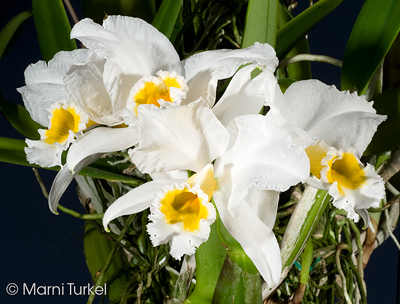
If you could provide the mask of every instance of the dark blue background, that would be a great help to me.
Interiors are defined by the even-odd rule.
[[[83,233],[83,221],[62,213],[56,216],[51,213],[37,183],[31,168],[13,165],[0,162],[1,218],[0,230],[2,234],[0,273],[0,303],[86,303],[87,296],[28,296],[8,296],[4,290],[8,283],[15,283],[21,287],[23,283],[42,285],[58,285],[70,283],[80,286],[91,282],[91,278],[87,269],[83,252],[83,243],[81,237]],[[342,60],[347,41],[363,1],[344,1],[336,10],[308,34],[311,53],[331,56]],[[6,99],[22,104],[21,96],[14,89],[24,85],[23,71],[28,65],[41,59],[33,18],[30,18],[20,37],[0,62],[0,89]],[[390,239],[375,251],[365,272],[365,278],[368,289],[368,303],[396,303],[398,251]],[[31,9],[31,1],[0,1],[0,29],[13,17],[23,11]],[[324,63],[312,63],[313,77],[329,84],[340,86],[340,69]],[[70,187],[60,203],[79,212],[84,212],[77,199],[74,186]],[[24,139],[4,119],[0,118],[0,136]],[[40,173],[48,189],[49,189],[56,172],[40,169]],[[305,8],[309,1],[300,0],[300,7],[297,11]],[[73,7],[79,8],[80,0],[72,0]],[[78,9],[78,17],[82,17]],[[398,228],[395,233],[398,237]]]

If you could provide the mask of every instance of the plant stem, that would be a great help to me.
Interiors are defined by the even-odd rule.
[[[341,278],[342,282],[342,288],[343,294],[347,304],[352,304],[352,302],[347,292],[346,282],[346,278],[343,272],[341,267],[340,256],[341,251],[344,249],[351,251],[351,247],[350,249],[347,244],[342,244],[338,246],[336,251],[335,258],[337,270]]]
[[[79,218],[85,220],[102,219],[104,215],[104,213],[98,214],[81,214],[72,210],[62,206],[59,203],[57,208],[65,213],[66,213],[77,218]]]
[[[287,66],[294,63],[302,61],[312,61],[323,62],[331,64],[335,66],[342,67],[342,61],[336,59],[331,57],[322,55],[306,54],[300,54],[290,58],[282,60],[277,68],[278,69],[282,67]]]

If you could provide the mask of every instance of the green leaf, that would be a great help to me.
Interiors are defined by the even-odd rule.
[[[14,150],[17,152],[23,152],[24,148],[27,146],[24,140],[10,138],[0,137],[0,149],[10,150]]]
[[[194,290],[183,304],[196,303],[211,303],[214,295],[214,293],[226,255],[226,250],[218,235],[217,224],[215,221],[211,228],[211,232],[208,240],[197,249],[195,254],[196,260],[196,284]]]
[[[27,11],[26,11],[19,14],[10,20],[4,27],[1,31],[0,34],[0,60],[4,54],[6,50],[9,46],[11,42],[15,37],[21,28],[32,14],[31,12]]]
[[[86,167],[79,172],[79,176],[80,175],[109,180],[118,181],[130,184],[133,186],[137,186],[143,183],[143,181],[133,177],[119,173],[114,173],[119,168],[111,166],[106,166],[107,160],[101,159],[97,161]],[[41,168],[40,166],[30,164],[26,159],[26,155],[24,149],[27,145],[23,140],[0,137],[0,161],[14,164],[27,166]],[[48,170],[59,171],[60,167],[57,166],[49,168],[43,168]]]
[[[102,24],[103,19],[108,15],[118,15],[138,17],[143,19],[148,22],[152,21],[154,17],[156,9],[155,0],[82,0],[82,7],[84,16],[93,19],[96,23]]]
[[[400,86],[400,55],[399,57],[400,51],[400,35],[398,35],[393,43],[384,60],[383,71],[383,91]]]
[[[400,30],[400,1],[396,0],[367,0],[363,6],[351,33],[344,55],[341,79],[341,90],[357,90],[360,94],[365,94],[369,82],[381,63],[391,46]]]
[[[278,0],[249,0],[244,31],[242,44],[242,48],[248,47],[254,44],[255,42],[266,43],[270,44],[271,46],[275,48],[277,38],[278,18]]]
[[[88,268],[93,279],[96,282],[99,273],[103,267],[113,247],[113,243],[107,239],[105,235],[101,234],[93,225],[90,221],[85,221],[84,251]],[[123,293],[129,278],[126,273],[122,271],[125,266],[125,261],[123,255],[123,250],[117,250],[109,267],[105,275],[105,281],[107,284],[107,288],[106,292],[108,299],[113,300],[119,298]]]
[[[278,79],[278,83],[282,92],[285,93],[285,92],[289,86],[293,83],[297,81],[296,79],[286,78],[280,78],[282,79]]]
[[[297,16],[280,29],[279,29],[277,34],[276,49],[277,56],[281,59],[285,57],[296,44],[316,25],[323,19],[344,0],[320,0],[312,6]]]
[[[227,256],[221,272],[215,292],[214,298],[212,303],[247,304],[262,303],[261,282],[261,277],[259,273],[249,273],[244,270],[234,261]]]
[[[152,24],[155,27],[161,32],[168,38],[170,38],[175,26],[178,16],[180,9],[181,9],[183,0],[163,0],[160,7],[157,12]]]
[[[44,127],[32,120],[31,116],[26,109],[22,106],[5,100],[0,92],[0,102],[1,110],[8,121],[17,131],[26,137],[35,140],[41,138],[37,130]]]
[[[368,147],[364,153],[364,155],[372,155],[379,154],[392,149],[399,145],[400,145],[400,87],[388,90],[374,98],[374,107],[377,111],[378,114],[387,115],[387,120],[380,125],[378,127],[377,131]]]
[[[221,219],[217,219],[217,223],[218,233],[221,240],[227,247],[227,253],[228,257],[244,271],[251,274],[257,274],[258,270],[251,259],[247,255],[238,241],[233,237],[229,233],[223,223]]]
[[[288,77],[293,79],[300,80],[306,80],[312,78],[311,69],[311,61],[301,61],[299,62],[293,63],[287,66]],[[310,53],[307,39],[304,36],[294,47],[288,54],[285,58],[290,58],[300,54],[308,54]]]
[[[311,71],[311,63],[308,61],[302,61],[291,64],[286,67],[287,75],[290,78],[297,80],[304,80],[312,78]],[[285,58],[290,58],[295,56],[299,54],[310,54],[309,48],[308,41],[304,35],[299,41],[288,54],[287,54]],[[293,19],[292,15],[290,13],[285,6],[279,3],[278,12],[278,27],[281,28]]]
[[[283,272],[290,268],[302,251],[308,239],[313,232],[331,198],[326,190],[318,190],[308,186],[303,193],[302,197],[289,221],[287,228],[280,246],[281,248],[281,255],[283,267]]]
[[[75,41],[70,39],[70,34],[71,28],[63,5],[61,0],[32,0],[33,11],[36,29],[37,31],[39,44],[43,59],[48,62],[55,54],[60,51],[70,51],[77,48]]]

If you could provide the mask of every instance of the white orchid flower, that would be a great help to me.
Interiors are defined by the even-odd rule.
[[[69,147],[71,143],[75,142],[76,138],[83,135],[82,131],[86,129],[89,122],[88,117],[73,104],[62,100],[60,103],[56,103],[46,110],[50,113],[49,118],[48,130],[40,129],[38,130],[41,140],[33,140],[25,139],[28,146],[25,150],[28,161],[32,164],[37,164],[43,167],[61,166],[61,153]]]
[[[90,50],[90,56],[85,63],[78,63],[72,66],[65,75],[64,80],[65,87],[71,100],[87,113],[97,123],[113,126],[122,123],[135,127],[138,122],[137,114],[139,105],[144,104],[164,105],[185,104],[202,96],[211,107],[215,103],[217,80],[231,77],[240,65],[253,63],[266,70],[274,71],[278,61],[272,47],[266,44],[257,44],[244,50],[224,50],[201,52],[181,61],[173,46],[166,37],[152,26],[141,19],[118,16],[109,16],[100,26],[89,19],[84,19],[74,26],[71,32],[71,38],[79,39]],[[98,154],[104,151],[111,152],[114,147],[125,145],[125,149],[136,144],[134,135],[128,141],[119,136],[110,138],[98,131],[85,134],[85,137],[92,137],[88,142],[96,141],[103,143],[92,146],[86,146],[86,140],[81,140],[74,145],[75,154],[86,158],[75,158],[75,164],[82,168],[95,158],[87,156]],[[65,189],[71,178],[66,174],[60,173],[65,179],[57,178],[52,188],[57,187]],[[66,171],[77,172],[77,168],[69,162],[67,157]],[[50,195],[49,206],[56,206],[59,197]],[[241,83],[250,81],[250,71],[242,79]],[[220,116],[229,112],[220,110]],[[250,90],[255,90],[254,81]],[[264,100],[258,99],[261,107]],[[100,150],[95,149],[100,146]]]
[[[191,255],[195,253],[196,248],[208,239],[211,224],[216,220],[216,212],[214,207],[210,200],[216,187],[216,182],[213,176],[213,167],[209,164],[204,169],[187,180],[171,179],[155,180],[145,184],[132,190],[111,205],[105,214],[103,221],[106,230],[109,222],[113,219],[122,215],[130,214],[139,212],[149,207],[151,212],[149,216],[150,222],[147,226],[148,233],[154,246],[170,242],[171,246],[170,253],[174,258],[179,259],[185,254]]]
[[[369,226],[369,216],[366,209],[373,207],[378,207],[385,193],[383,181],[370,164],[364,166],[359,160],[373,136],[379,124],[385,120],[385,116],[377,115],[372,102],[367,102],[363,96],[359,96],[355,93],[343,92],[316,80],[294,82],[286,91],[284,95],[276,98],[267,117],[273,121],[285,127],[291,134],[294,140],[305,147],[311,163],[311,173],[319,180],[309,179],[308,183],[313,186],[328,190],[333,199],[333,205],[348,212],[348,217],[355,221],[359,221],[359,215],[363,218],[365,225]]]
[[[51,167],[57,165],[62,166],[60,154],[72,144],[72,148],[67,157],[67,164],[63,166],[54,183],[57,187],[53,187],[50,195],[52,199],[48,201],[50,208],[55,214],[59,198],[69,184],[73,179],[75,171],[79,172],[84,167],[99,158],[103,153],[126,149],[137,143],[137,134],[129,128],[113,129],[103,127],[82,133],[87,127],[94,123],[91,118],[101,115],[90,115],[97,112],[103,113],[109,111],[111,114],[107,117],[112,117],[111,105],[99,102],[88,107],[84,107],[73,102],[65,83],[65,77],[72,65],[78,65],[87,62],[92,63],[102,61],[87,50],[83,49],[69,52],[59,52],[48,63],[40,61],[27,67],[24,74],[26,86],[17,89],[21,94],[25,105],[33,120],[48,128],[47,130],[39,130],[41,140],[32,140],[26,139],[28,146],[25,150],[29,162],[45,167]]]
[[[28,146],[25,150],[29,162],[33,164],[37,164],[43,167],[49,167],[61,165],[61,153],[68,148],[70,144],[74,142],[76,137],[82,135],[82,131],[88,127],[89,119],[85,112],[81,111],[75,104],[71,102],[65,90],[63,82],[63,77],[73,63],[80,62],[84,62],[87,56],[86,50],[77,50],[70,52],[59,52],[53,59],[48,62],[40,61],[27,67],[24,74],[25,78],[26,86],[16,89],[21,93],[25,105],[33,120],[34,120],[48,129],[39,129],[40,140],[32,140],[26,139]]]
[[[257,44],[246,49],[238,50],[221,50],[201,52],[181,61],[175,49],[168,39],[154,27],[142,20],[137,18],[118,16],[109,16],[101,26],[89,19],[85,19],[76,24],[71,32],[71,37],[79,40],[100,58],[105,60],[101,67],[90,64],[73,66],[68,73],[66,81],[67,89],[75,102],[84,104],[97,103],[99,98],[113,104],[114,111],[128,116],[124,110],[126,106],[131,116],[126,122],[133,125],[137,122],[137,107],[141,104],[154,104],[159,106],[158,101],[173,102],[186,104],[202,96],[211,107],[215,102],[217,80],[231,77],[241,65],[252,63],[272,71],[276,68],[278,61],[272,47],[266,44]],[[89,93],[96,90],[96,94]]]
[[[164,206],[167,194],[192,189],[192,194],[187,199],[177,200],[177,205],[190,205],[195,192],[197,197],[201,197],[201,191],[213,196],[221,218],[228,230],[238,241],[269,284],[274,284],[279,278],[281,267],[279,246],[272,231],[274,225],[278,201],[278,191],[285,191],[291,186],[307,178],[309,170],[308,159],[303,149],[293,145],[287,131],[269,122],[262,115],[250,115],[234,117],[225,129],[204,101],[199,100],[186,106],[159,109],[152,106],[142,106],[138,108],[140,121],[139,128],[139,147],[130,151],[130,155],[141,171],[149,173],[166,172],[177,170],[191,170],[206,178],[196,177],[202,181],[196,191],[191,185],[189,180],[185,183],[168,180],[156,180],[132,190],[111,205],[104,216],[103,223],[105,228],[111,220],[119,216],[140,211],[151,205],[152,215],[150,219],[154,222],[148,227],[163,227],[149,231],[156,244],[171,241],[168,236],[177,234],[173,227],[168,230],[169,224],[167,212],[173,213],[172,208]],[[189,218],[202,218],[199,207],[195,216],[187,214]],[[194,253],[192,246],[192,249],[182,253]],[[210,163],[215,159],[214,170]],[[203,241],[205,234],[199,232]]]

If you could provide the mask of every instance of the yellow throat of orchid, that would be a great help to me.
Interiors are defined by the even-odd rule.
[[[159,77],[158,78],[154,77],[143,77],[135,86],[131,94],[130,101],[134,103],[133,109],[137,117],[138,114],[137,111],[137,107],[142,104],[152,104],[158,107],[160,107],[158,100],[162,100],[166,102],[174,102],[174,96],[171,96],[171,88],[175,88],[181,90],[186,93],[187,89],[187,86],[182,76],[175,73],[170,73],[165,71],[161,71],[158,73]]]
[[[323,177],[331,184],[337,182],[338,189],[343,195],[344,191],[343,188],[354,190],[364,185],[367,178],[363,167],[356,156],[351,152],[344,152],[339,155],[336,153],[332,153],[328,154],[328,152],[331,148],[324,143],[320,141],[314,145],[306,148],[306,152],[310,160],[310,172],[319,179]]]
[[[64,145],[67,140],[71,131],[75,133],[79,131],[79,126],[81,122],[81,117],[73,107],[69,107],[65,109],[60,106],[52,110],[51,113],[52,114],[50,128],[45,131],[45,137],[44,141],[49,144],[59,143]]]
[[[158,107],[161,105],[158,102],[159,99],[162,99],[167,102],[171,102],[170,91],[169,87],[163,82],[157,84],[153,81],[149,81],[144,83],[144,87],[137,92],[133,98],[136,105],[136,109],[139,104],[152,104]]]
[[[178,188],[174,188],[166,192],[164,196],[160,201],[161,205],[160,210],[165,216],[166,222],[171,225],[182,222],[183,230],[192,232],[199,229],[200,221],[209,217],[207,208],[203,203],[208,203],[217,187],[216,181],[213,176],[213,170],[212,166],[208,166],[200,172],[194,175],[185,182],[189,187]]]

